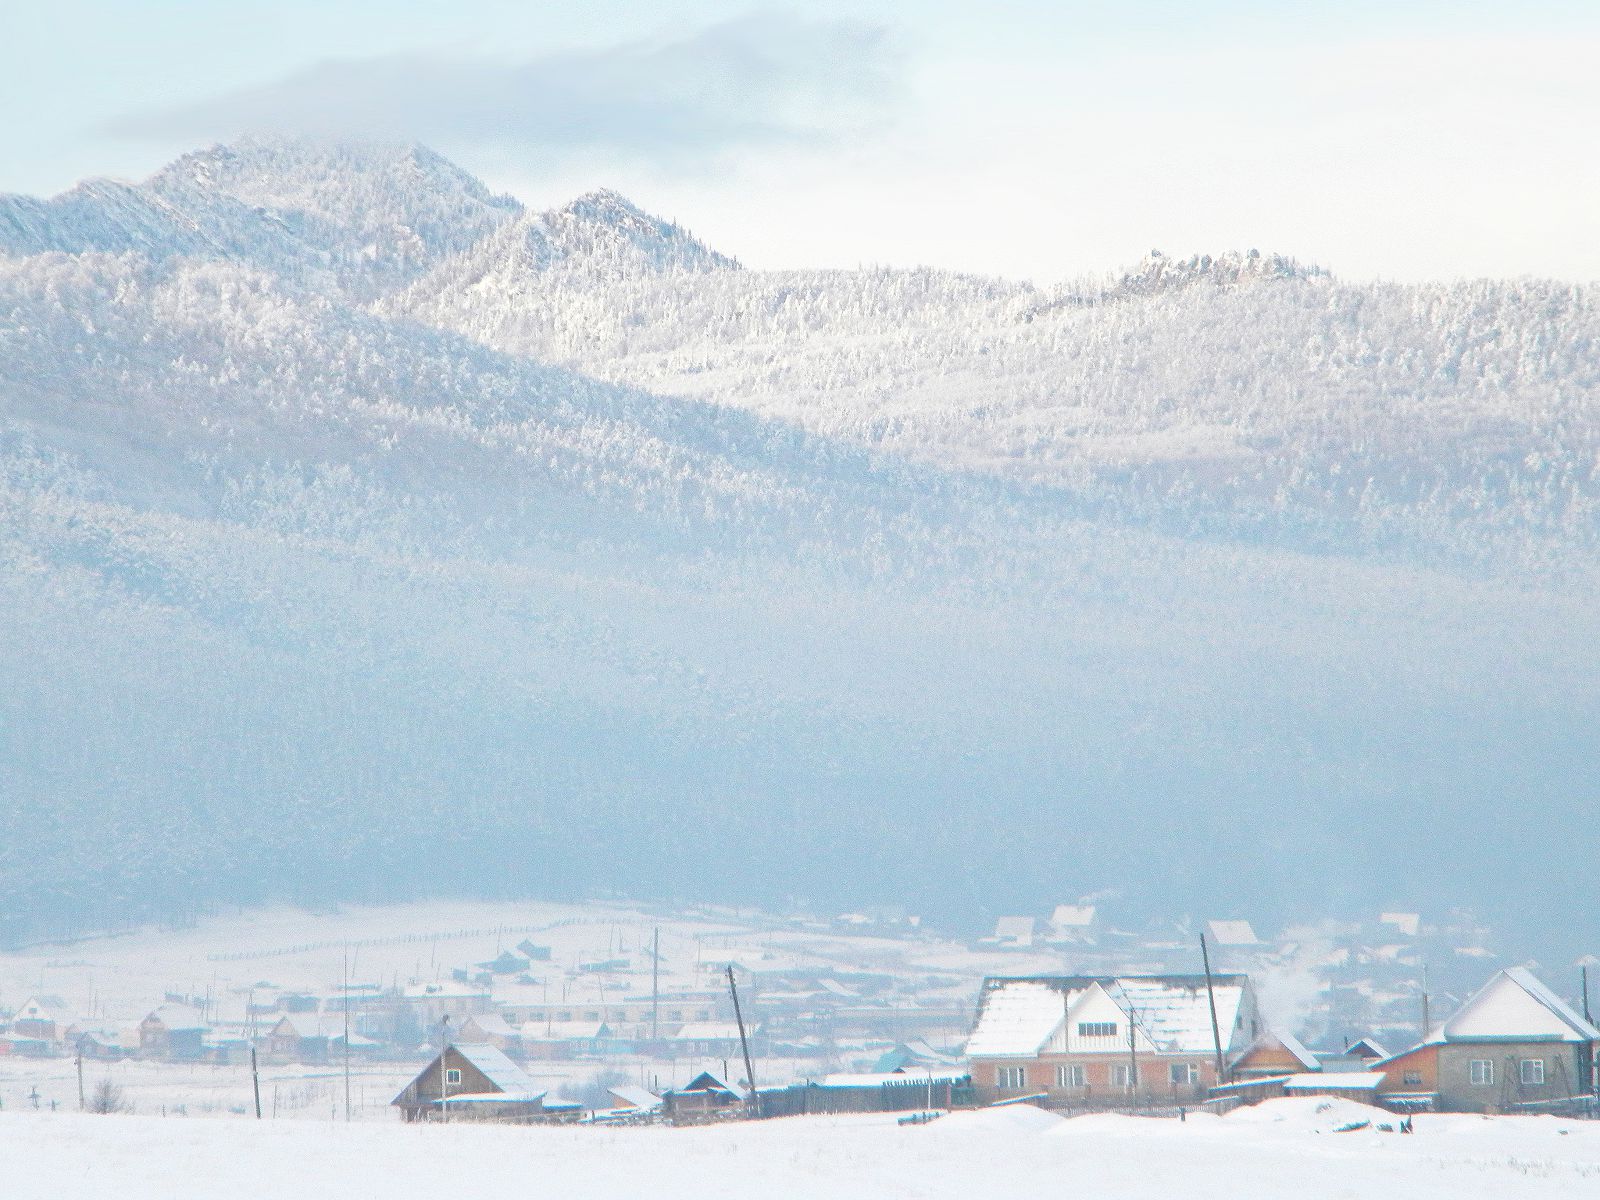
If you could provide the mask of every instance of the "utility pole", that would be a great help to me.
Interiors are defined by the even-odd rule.
[[[255,1115],[258,1120],[262,1119],[262,1112],[260,1092],[257,1052],[256,1046],[252,1042],[251,1051],[251,1068],[253,1087]]]
[[[1206,983],[1215,1057],[1215,1074],[1218,1087],[1228,1082],[1221,1042],[1213,980],[1205,934],[1202,930],[1200,937],[1200,944]]]
[[[347,1124],[351,1119],[350,998],[350,977],[348,944],[344,953],[342,971],[343,1011],[343,1062],[345,1119]]]
[[[77,1044],[76,1063],[76,1069],[80,1111],[86,1111],[86,1102],[83,1067],[82,1038]]]
[[[449,1019],[446,1014],[441,1020],[441,1048],[439,1062],[440,1102],[441,1124],[448,1124],[447,1092],[448,1078],[445,1064],[449,1047]]]
[[[1587,964],[1580,966],[1581,978],[1581,991],[1583,1015],[1586,1021],[1593,1023],[1590,1009]]]
[[[1137,1070],[1136,1047],[1136,1034],[1134,1012],[1131,996],[1128,1000],[1128,1052],[1129,1056],[1128,1071],[1128,1085],[1130,1110],[1136,1103]]]
[[[746,1072],[746,1080],[750,1090],[750,1104],[755,1116],[760,1117],[760,1103],[746,1031],[738,996],[733,967],[730,963],[726,970],[736,1018]]]
[[[654,929],[652,952],[652,994],[651,1017],[651,1038],[653,1042],[659,1040],[659,1001],[660,931],[658,926]]]

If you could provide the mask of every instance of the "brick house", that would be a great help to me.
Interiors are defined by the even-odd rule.
[[[1057,1105],[1197,1103],[1204,1100],[1208,1088],[1218,1083],[1210,1003],[1204,975],[1068,976],[985,979],[976,1021],[966,1048],[974,1089],[982,1101],[1037,1094]],[[1253,989],[1245,974],[1213,975],[1218,1030],[1224,1062],[1237,1057],[1264,1033]]]
[[[1450,1017],[1410,1049],[1371,1064],[1371,1069],[1385,1074],[1379,1097],[1390,1106],[1465,1112],[1501,1112],[1558,1107],[1574,1098],[1594,1095],[1596,1046],[1600,1041],[1600,1029],[1557,996],[1525,968],[1500,970]]]

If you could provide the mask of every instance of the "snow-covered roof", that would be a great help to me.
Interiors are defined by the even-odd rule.
[[[1292,1056],[1308,1071],[1316,1071],[1320,1069],[1320,1060],[1295,1037],[1290,1034],[1269,1030],[1249,1046],[1241,1058],[1258,1049],[1269,1049],[1273,1047],[1280,1047]]]
[[[463,1022],[464,1026],[469,1022],[477,1029],[484,1033],[496,1036],[510,1037],[519,1036],[519,1030],[509,1025],[502,1015],[495,1013],[493,1014],[475,1014]]]
[[[1371,1059],[1386,1059],[1390,1057],[1390,1052],[1374,1038],[1368,1036],[1362,1038],[1350,1045],[1344,1053],[1349,1056]]]
[[[1203,977],[1136,976],[1119,978],[1107,990],[1126,1010],[1130,1005],[1140,1031],[1162,1052],[1181,1053],[1213,1053],[1214,1047],[1210,1003]],[[1218,1029],[1222,1032],[1225,1048],[1244,997],[1242,976],[1213,976]]]
[[[684,1041],[737,1041],[740,1037],[738,1026],[731,1022],[692,1022],[683,1025],[673,1036],[673,1040]],[[753,1035],[756,1031],[756,1026],[747,1026],[747,1035]]]
[[[1411,937],[1415,937],[1420,930],[1420,915],[1415,913],[1391,912],[1380,913],[1379,919],[1380,923],[1386,924]]]
[[[1065,1018],[1067,994],[1049,983],[1035,980],[986,980],[976,1025],[967,1043],[966,1052],[969,1057],[1033,1056],[1048,1041]]]
[[[415,983],[406,985],[402,990],[402,998],[409,1000],[482,998],[490,994],[487,988],[462,983],[455,981],[439,981],[431,983]]]
[[[1428,1042],[1448,1042],[1515,1038],[1575,1042],[1600,1040],[1600,1031],[1525,968],[1513,967],[1500,970],[1429,1037]]]
[[[158,1021],[169,1031],[178,1031],[203,1030],[209,1027],[198,1010],[176,1003],[167,1003],[158,1007],[149,1014],[146,1019]]]
[[[518,1032],[523,1039],[531,1041],[590,1041],[602,1039],[609,1036],[610,1030],[604,1022],[528,1022],[523,1024]]]
[[[1213,1052],[1211,1013],[1204,976],[1165,975],[1161,976],[993,978],[985,981],[977,1023],[965,1049],[968,1057],[1030,1057],[1038,1054],[1061,1026],[1070,1007],[1095,988],[1103,992],[1125,1015],[1130,1013],[1137,1031],[1157,1053],[1209,1054]],[[1243,975],[1213,975],[1218,1025],[1227,1048],[1243,1005],[1248,981]]]
[[[1034,918],[1023,916],[1007,916],[999,918],[996,922],[994,935],[997,939],[1015,942],[1020,945],[1030,945],[1034,937],[1035,925]]]
[[[643,1087],[631,1085],[619,1085],[608,1088],[608,1093],[632,1110],[647,1111],[659,1107],[662,1103],[661,1098]]]
[[[458,1055],[472,1065],[503,1093],[509,1096],[532,1099],[541,1097],[544,1093],[527,1074],[500,1050],[492,1045],[480,1043],[457,1043],[452,1046]]]
[[[748,1094],[744,1087],[730,1083],[717,1072],[708,1070],[699,1073],[678,1092],[695,1092],[718,1091],[743,1098]]]
[[[1387,1078],[1383,1071],[1367,1072],[1325,1073],[1321,1072],[1298,1074],[1289,1077],[1284,1084],[1285,1092],[1305,1091],[1373,1091]]]
[[[1220,946],[1255,946],[1261,944],[1248,920],[1213,920],[1208,922],[1208,928],[1214,943]]]
[[[1052,925],[1058,927],[1072,927],[1079,928],[1091,926],[1095,918],[1096,907],[1092,905],[1069,905],[1063,904],[1056,906],[1050,919]]]

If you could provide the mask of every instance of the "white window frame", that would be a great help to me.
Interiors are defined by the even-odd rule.
[[[1114,1063],[1111,1067],[1111,1087],[1126,1089],[1131,1088],[1137,1088],[1138,1084],[1137,1074],[1133,1075],[1131,1084],[1130,1075],[1132,1069],[1128,1063]]]
[[[1081,1064],[1063,1064],[1056,1067],[1056,1083],[1058,1088],[1083,1088],[1087,1086],[1087,1075],[1086,1068]]]
[[[1002,1065],[997,1068],[997,1087],[1006,1090],[1025,1090],[1027,1086],[1026,1077],[1026,1068],[1022,1065]]]
[[[1519,1079],[1521,1084],[1527,1086],[1543,1086],[1546,1081],[1546,1065],[1544,1059],[1521,1059],[1519,1065]]]
[[[1486,1060],[1469,1060],[1469,1080],[1472,1086],[1494,1086],[1494,1063],[1492,1059]]]
[[[1198,1065],[1191,1062],[1173,1063],[1169,1065],[1169,1082],[1175,1086],[1192,1086],[1198,1083],[1200,1074]]]
[[[1080,1038],[1096,1040],[1110,1038],[1115,1038],[1118,1034],[1118,1024],[1112,1020],[1103,1022],[1077,1022],[1077,1033]]]
[[[445,1072],[445,1086],[458,1085],[461,1083],[461,1070],[458,1068],[447,1068]]]

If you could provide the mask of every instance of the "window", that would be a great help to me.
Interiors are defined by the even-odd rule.
[[[1169,1065],[1169,1077],[1171,1084],[1177,1086],[1198,1084],[1199,1080],[1199,1068],[1197,1064],[1191,1063],[1174,1063]]]
[[[1026,1088],[1025,1068],[1021,1066],[1002,1066],[997,1068],[997,1086],[1001,1089],[1011,1089],[1020,1090]]]
[[[568,1022],[572,1019],[570,1011],[562,1011],[557,1014],[557,1020],[564,1022]]]
[[[1116,1036],[1118,1025],[1114,1022],[1080,1022],[1077,1027],[1079,1036],[1085,1038],[1103,1038]]]
[[[1524,1085],[1543,1085],[1545,1081],[1545,1062],[1541,1059],[1522,1059],[1520,1063],[1520,1082]]]
[[[585,1013],[585,1020],[589,1022],[597,1022],[602,1019],[600,1013],[597,1011],[589,1011]]]
[[[445,1073],[445,1081],[447,1085],[459,1085],[461,1081],[461,1073],[460,1069],[447,1069]]]
[[[1056,1066],[1056,1086],[1060,1088],[1082,1088],[1087,1086],[1086,1068],[1082,1065],[1074,1064]]]
[[[1493,1060],[1471,1060],[1469,1064],[1469,1077],[1472,1085],[1482,1086],[1493,1085],[1494,1079]]]
[[[1111,1086],[1125,1088],[1137,1085],[1137,1076],[1132,1076],[1134,1082],[1130,1085],[1130,1068],[1128,1064],[1113,1064],[1111,1068]]]
[[[1413,1087],[1421,1086],[1423,1082],[1422,1072],[1418,1071],[1408,1071],[1403,1073],[1403,1085]]]

